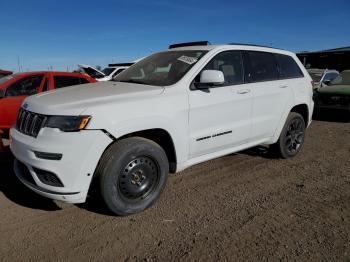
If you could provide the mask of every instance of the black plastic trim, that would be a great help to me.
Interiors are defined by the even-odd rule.
[[[196,46],[205,46],[210,45],[210,42],[208,41],[197,41],[193,42],[189,42],[174,44],[169,45],[169,49],[177,48],[179,47]]]
[[[21,182],[28,185],[28,186],[33,188],[44,193],[46,193],[56,195],[73,195],[81,193],[79,192],[57,192],[45,189],[44,189],[29,181],[24,177],[23,171],[28,172],[30,176],[32,176],[31,175],[28,169],[25,164],[16,159],[15,158],[14,164],[14,168],[16,175],[20,178]],[[21,165],[24,165],[26,168],[26,170],[21,169]],[[22,170],[19,170],[20,169]],[[34,182],[34,179],[33,180]]]
[[[108,64],[109,67],[126,66],[130,66],[134,64],[135,63],[111,63],[113,64]]]
[[[62,159],[63,155],[59,153],[50,153],[44,152],[34,151],[35,156],[38,158],[48,160],[54,160],[58,161]]]

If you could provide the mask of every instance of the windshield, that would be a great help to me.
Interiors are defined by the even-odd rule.
[[[345,71],[343,72],[337,76],[334,80],[331,81],[329,85],[350,85],[350,71]]]
[[[114,72],[115,68],[108,67],[106,68],[105,68],[101,71],[107,76],[108,76],[112,73]]]
[[[166,86],[174,84],[180,80],[203,56],[207,51],[199,50],[184,51],[168,51],[154,54],[146,58],[135,64],[118,75],[114,80],[118,82],[127,82],[159,86]]]

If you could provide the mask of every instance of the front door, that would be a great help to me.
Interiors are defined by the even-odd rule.
[[[189,117],[190,147],[190,158],[192,158],[244,144],[249,140],[251,125],[252,94],[250,89],[244,84],[242,52],[238,51],[226,51],[216,55],[202,70],[219,70],[223,72],[225,79],[225,84],[218,86],[208,86],[208,89],[202,90],[194,89],[189,92],[189,103],[190,104]],[[192,84],[195,88],[196,83]],[[198,81],[198,75],[195,81]]]

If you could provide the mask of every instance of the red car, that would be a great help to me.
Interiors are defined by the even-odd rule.
[[[8,75],[11,75],[13,73],[11,71],[3,70],[0,69],[0,78]]]
[[[7,137],[9,128],[16,122],[17,114],[24,99],[28,96],[47,91],[68,86],[90,83],[95,83],[96,80],[87,75],[78,73],[60,72],[30,72],[26,73],[18,73],[0,78],[0,148],[1,146],[1,136]]]

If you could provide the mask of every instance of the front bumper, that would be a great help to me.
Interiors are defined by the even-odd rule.
[[[16,175],[28,188],[41,195],[52,199],[59,200],[71,203],[80,203],[85,202],[91,181],[93,175],[99,160],[107,146],[113,141],[100,130],[85,130],[78,132],[62,132],[57,129],[47,128],[43,128],[36,138],[25,135],[13,128],[10,130],[11,142],[10,147],[12,152],[16,158],[14,165],[14,170]],[[34,153],[39,152],[62,155],[61,160],[51,160],[40,158]],[[55,186],[42,178],[39,172],[43,173],[52,174],[62,183]]]

